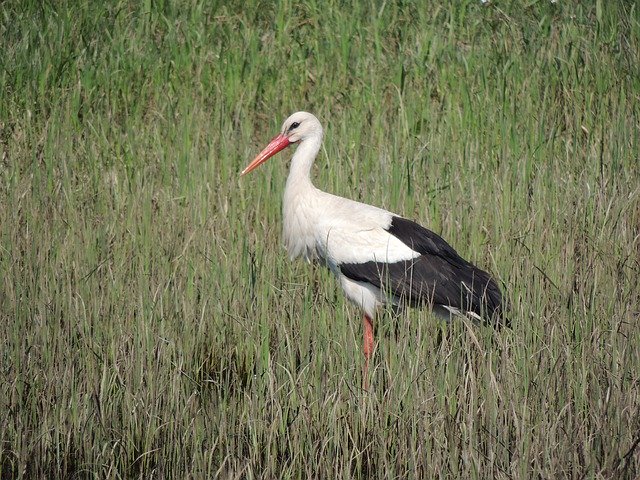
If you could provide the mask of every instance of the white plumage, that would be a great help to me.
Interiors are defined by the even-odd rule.
[[[291,258],[301,257],[325,264],[336,275],[346,296],[363,310],[365,315],[365,354],[367,362],[373,348],[373,333],[371,320],[380,306],[387,302],[415,305],[430,304],[437,310],[469,315],[473,318],[501,321],[504,307],[499,288],[488,274],[463,259],[441,237],[419,225],[382,209],[321,191],[312,184],[310,177],[311,168],[321,146],[324,131],[317,118],[310,113],[296,112],[284,122],[281,132],[243,171],[243,175],[256,168],[278,152],[293,143],[297,143],[298,147],[293,156],[284,194],[283,211],[283,234],[285,246]]]
[[[345,277],[339,268],[341,264],[366,262],[391,263],[416,258],[421,255],[387,231],[392,221],[392,214],[384,210],[329,194],[314,188],[302,192],[296,187],[289,188],[289,181],[285,192],[283,233],[287,250],[291,258],[302,257],[310,261],[316,259],[331,269],[338,279],[347,297],[363,309],[372,318],[376,309],[384,303],[386,299],[380,289],[370,284],[354,281]],[[357,223],[352,220],[358,218]]]
[[[298,122],[301,135],[300,145],[293,156],[284,194],[283,211],[283,237],[290,258],[302,257],[309,261],[317,259],[328,266],[338,279],[347,297],[372,317],[378,307],[384,303],[385,298],[380,289],[368,284],[347,279],[337,266],[344,263],[364,263],[370,261],[389,263],[415,258],[421,255],[387,231],[394,215],[385,210],[318,190],[310,181],[310,170],[320,148],[323,135],[322,126],[315,116],[305,112],[296,112],[283,125],[283,133],[288,125]]]

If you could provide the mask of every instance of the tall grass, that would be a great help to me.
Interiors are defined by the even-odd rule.
[[[430,2],[283,2],[123,1],[7,2],[0,4],[0,319],[0,478],[636,478],[640,473],[640,167],[640,17],[630,2]],[[408,311],[398,317],[380,314],[371,391],[362,392],[359,311],[346,303],[328,271],[287,259],[280,245],[280,208],[288,154],[282,154],[246,179],[237,174],[292,111],[312,110],[326,124],[326,140],[313,175],[322,188],[391,209],[441,232],[463,255],[496,275],[511,299],[512,329],[498,332],[460,322],[443,325],[426,311]]]

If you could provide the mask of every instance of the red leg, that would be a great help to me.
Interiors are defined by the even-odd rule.
[[[365,313],[363,320],[363,334],[364,338],[363,345],[365,360],[363,371],[363,388],[368,391],[368,370],[369,360],[373,351],[374,347],[374,334],[373,330],[372,319]]]

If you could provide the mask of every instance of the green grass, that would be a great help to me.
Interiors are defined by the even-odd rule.
[[[6,1],[0,5],[0,402],[0,478],[637,478],[640,471],[640,14],[632,2],[429,2],[281,2]],[[326,126],[326,139],[314,171],[320,188],[394,210],[441,233],[461,254],[496,275],[512,301],[512,329],[498,332],[458,322],[444,326],[427,311],[410,310],[396,318],[383,313],[378,320],[371,391],[361,391],[361,328],[358,310],[346,302],[328,271],[289,260],[281,246],[281,201],[290,150],[247,177],[237,175],[295,110],[313,111]]]

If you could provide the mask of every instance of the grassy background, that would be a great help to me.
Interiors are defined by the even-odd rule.
[[[300,2],[123,1],[11,1],[0,4],[0,410],[0,478],[520,478],[636,478],[640,473],[640,14],[632,2],[428,2]],[[326,139],[315,169],[316,184],[324,189],[394,210],[439,232],[465,256],[495,274],[512,300],[512,330],[497,332],[456,322],[447,328],[425,311],[411,311],[395,319],[383,313],[378,321],[372,390],[361,392],[360,312],[346,303],[328,271],[287,259],[281,246],[281,198],[290,150],[242,180],[237,174],[278,129],[285,116],[300,109],[315,112],[326,126]]]

